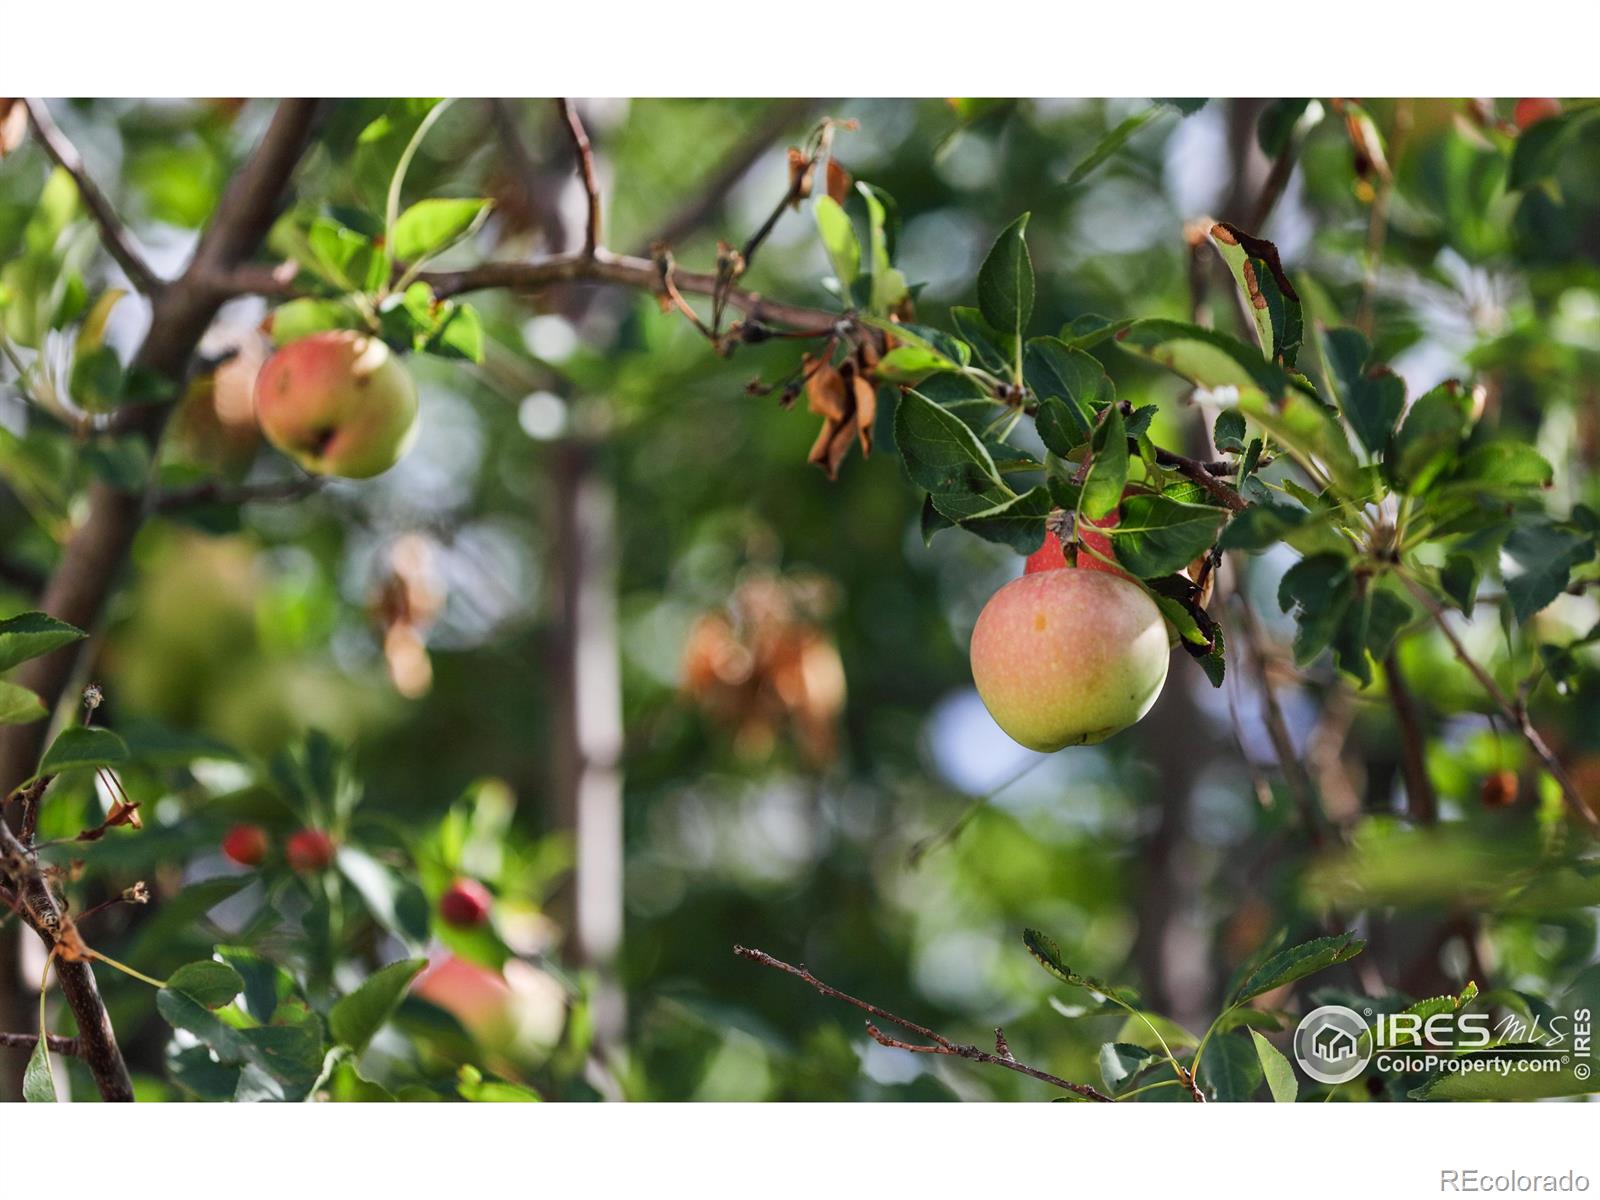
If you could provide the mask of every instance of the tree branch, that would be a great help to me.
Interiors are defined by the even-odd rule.
[[[601,203],[592,150],[588,136],[575,107],[570,99],[562,98],[556,101],[570,135],[577,160],[577,173],[586,193],[587,203],[587,218],[583,256],[593,258],[601,245]]]
[[[424,273],[420,278],[429,283],[441,299],[482,289],[505,288],[514,291],[536,291],[558,283],[580,281],[606,282],[658,294],[662,291],[659,267],[649,259],[598,250],[592,258],[577,254],[555,256],[526,263],[489,263],[453,272]],[[827,328],[847,319],[843,314],[768,300],[758,294],[731,287],[724,290],[727,302],[756,320],[793,328]],[[716,295],[717,281],[715,275],[674,270],[673,283],[684,293],[707,296]]]
[[[1574,815],[1592,830],[1600,830],[1600,819],[1583,801],[1561,762],[1532,723],[1525,705],[1510,698],[1487,671],[1470,654],[1449,623],[1445,611],[1431,593],[1405,573],[1396,571],[1397,576],[1426,609],[1451,646],[1457,659],[1468,669],[1492,701],[1513,724],[1560,788],[1565,802]]]
[[[925,1027],[837,989],[821,981],[804,968],[791,965],[760,950],[735,945],[734,952],[739,957],[795,976],[825,996],[840,1000],[926,1040],[930,1045],[916,1045],[890,1037],[869,1021],[866,1026],[870,1035],[882,1045],[911,1052],[937,1054],[997,1065],[1073,1093],[1085,1099],[1101,1102],[1112,1102],[1113,1098],[1088,1085],[1074,1083],[1017,1061],[1011,1054],[1000,1031],[996,1029],[998,1053],[991,1053],[973,1045],[954,1042]]]
[[[1224,473],[1231,473],[1234,467],[1226,463],[1204,463],[1158,447],[1156,457],[1158,464],[1174,469],[1200,486],[1214,499],[1234,512],[1241,511],[1249,505],[1236,490],[1217,477],[1219,466]]]
[[[106,249],[141,294],[153,297],[165,285],[149,266],[131,234],[122,222],[111,203],[89,174],[80,154],[55,123],[42,100],[28,99],[24,101],[31,123],[42,146],[51,160],[72,177],[85,204],[98,227]]]
[[[52,1034],[47,1034],[47,1046],[51,1052],[78,1057],[83,1052],[78,1038]],[[38,1040],[38,1033],[18,1033],[0,1032],[0,1048],[19,1049],[32,1051]]]
[[[294,99],[281,102],[258,146],[227,187],[184,275],[155,292],[150,330],[130,365],[179,385],[197,345],[228,293],[213,286],[255,252],[276,214],[286,183],[308,144],[318,105],[316,100]],[[85,629],[94,629],[144,516],[144,497],[101,482],[90,488],[87,516],[71,536],[39,606],[56,618]],[[104,1100],[131,1100],[133,1093],[127,1070],[88,962],[57,956],[57,979],[77,1022],[85,1061]],[[0,729],[0,794],[8,794],[34,771],[48,722]],[[82,648],[66,647],[22,665],[18,681],[40,696],[48,710],[56,708],[67,686]],[[52,950],[59,932],[66,927],[58,902],[36,870],[19,880],[26,921]],[[167,405],[139,407],[136,431],[153,445],[167,416]],[[8,861],[30,853],[0,821],[0,850]]]

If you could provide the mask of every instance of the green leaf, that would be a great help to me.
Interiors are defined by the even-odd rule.
[[[1600,1093],[1600,1081],[1591,1076],[1580,1080],[1570,1066],[1557,1070],[1523,1070],[1529,1059],[1544,1056],[1532,1054],[1533,1045],[1505,1045],[1491,1049],[1467,1052],[1456,1057],[1459,1062],[1472,1065],[1443,1073],[1409,1092],[1410,1098],[1431,1101],[1454,1100],[1534,1100]]]
[[[316,333],[330,330],[359,329],[364,327],[360,314],[346,301],[309,298],[290,300],[273,311],[271,318],[271,334],[276,345],[285,345]]]
[[[815,201],[814,214],[820,235],[836,277],[847,297],[860,272],[861,247],[851,221],[840,204],[827,195],[821,195]]]
[[[1572,569],[1595,556],[1596,544],[1594,537],[1574,532],[1546,519],[1517,525],[1504,541],[1504,554],[1513,569],[1505,573],[1506,592],[1518,623],[1524,623],[1554,600],[1567,586]]]
[[[1250,1029],[1250,1033],[1266,1082],[1275,1103],[1294,1103],[1298,1094],[1298,1084],[1292,1067],[1284,1055],[1256,1030]]]
[[[346,845],[339,848],[336,859],[338,869],[357,891],[375,920],[412,950],[419,950],[426,943],[429,932],[429,911],[426,898],[416,882],[357,848]]]
[[[1250,1040],[1242,1033],[1230,1033],[1215,1036],[1206,1045],[1197,1077],[1197,1084],[1216,1101],[1228,1103],[1249,1101],[1260,1086],[1263,1078],[1262,1064]]]
[[[377,970],[355,991],[339,1000],[332,1008],[329,1018],[330,1033],[337,1042],[360,1052],[397,1008],[414,978],[428,963],[423,957],[395,962]]]
[[[1365,949],[1366,942],[1349,932],[1318,938],[1279,952],[1254,969],[1239,986],[1230,1002],[1230,1006],[1243,1004],[1256,997],[1317,972],[1355,957]]]
[[[1371,483],[1355,458],[1344,429],[1329,410],[1301,392],[1293,391],[1285,395],[1280,405],[1273,405],[1258,395],[1241,396],[1240,408],[1301,461],[1319,465],[1347,500],[1363,502],[1372,490]]]
[[[1288,368],[1293,368],[1303,339],[1304,328],[1301,301],[1281,265],[1277,249],[1273,243],[1257,238],[1223,221],[1212,226],[1209,232],[1212,242],[1232,273],[1256,328],[1258,339],[1266,357]]]
[[[1475,560],[1467,554],[1453,554],[1447,560],[1440,573],[1440,584],[1446,594],[1466,616],[1470,617],[1472,613],[1481,571]]]
[[[1087,155],[1073,169],[1063,186],[1070,189],[1080,183],[1104,162],[1115,154],[1137,133],[1148,123],[1165,112],[1165,106],[1153,103],[1150,107],[1133,114],[1103,135]]]
[[[0,679],[0,725],[16,725],[30,723],[46,717],[47,711],[41,699],[31,690]]]
[[[452,199],[436,198],[418,201],[403,212],[394,223],[391,251],[397,260],[409,264],[415,264],[434,256],[473,232],[487,216],[492,202],[486,199]]]
[[[1243,415],[1236,410],[1229,409],[1219,414],[1214,425],[1213,441],[1219,451],[1241,453],[1246,449],[1246,423]]]
[[[1009,372],[1014,369],[1018,348],[1018,339],[1013,335],[1004,334],[994,329],[976,308],[960,306],[950,308],[951,317],[961,337],[972,346],[980,364],[989,370]]]
[[[35,777],[58,774],[66,770],[82,768],[98,768],[123,762],[129,757],[126,745],[120,737],[109,730],[95,727],[74,726],[63,730],[45,753]]]
[[[33,1103],[56,1103],[58,1098],[55,1089],[48,1056],[48,1047],[42,1031],[25,1066],[22,1089],[23,1101]]]
[[[230,1003],[244,988],[244,980],[234,968],[224,963],[213,960],[202,960],[181,966],[167,979],[166,988],[182,993],[209,1009],[219,1009]]]
[[[1554,473],[1550,463],[1530,444],[1505,440],[1496,440],[1478,445],[1461,457],[1456,466],[1444,479],[1444,483],[1453,488],[1459,485],[1477,492],[1545,488],[1552,482]]]
[[[1236,339],[1199,326],[1163,319],[1148,319],[1133,322],[1116,337],[1118,345],[1176,373],[1198,387],[1213,390],[1232,387],[1242,398],[1255,393],[1262,401],[1282,396],[1293,387],[1288,374],[1264,358],[1257,350]]]
[[[1120,407],[1114,404],[1105,409],[1103,418],[1094,433],[1091,466],[1082,488],[1080,507],[1085,516],[1097,520],[1115,511],[1120,503],[1127,480],[1129,464],[1127,435]]]
[[[1036,486],[1025,493],[1011,498],[999,505],[985,509],[961,520],[962,527],[989,541],[1007,544],[1021,554],[1030,554],[1041,546],[1045,533],[1045,521],[1054,506],[1049,490],[1043,486]]]
[[[1454,463],[1458,449],[1467,432],[1471,400],[1459,384],[1449,380],[1420,397],[1412,406],[1383,459],[1385,475],[1398,490],[1407,495],[1421,494]]]
[[[1128,1085],[1142,1070],[1153,1062],[1162,1060],[1163,1056],[1158,1052],[1143,1046],[1126,1043],[1109,1042],[1102,1045],[1099,1056],[1099,1062],[1101,1077],[1109,1091],[1115,1094]]]
[[[901,345],[886,353],[877,365],[876,371],[880,378],[893,382],[912,384],[918,383],[929,374],[961,370],[960,364],[933,349],[917,345]]]
[[[444,358],[460,359],[477,363],[482,363],[484,352],[484,333],[481,318],[475,309],[469,305],[448,302],[441,308],[439,329],[424,345],[423,350]]]
[[[1311,514],[1301,508],[1269,502],[1259,502],[1250,505],[1233,517],[1219,539],[1219,545],[1225,550],[1261,551],[1269,548],[1308,520]]]
[[[88,636],[82,630],[37,611],[31,611],[0,621],[0,671],[6,671],[21,663]]]
[[[915,391],[907,391],[896,406],[894,421],[895,440],[908,474],[915,483],[933,493],[989,493],[998,489],[997,502],[1009,494],[990,455],[972,429],[953,414]]]
[[[1520,132],[1511,159],[1506,187],[1508,191],[1522,190],[1555,174],[1561,163],[1569,136],[1579,123],[1597,111],[1592,106],[1571,111],[1539,122]]]
[[[1405,392],[1404,382],[1384,367],[1368,372],[1371,356],[1371,345],[1360,331],[1352,328],[1328,330],[1321,341],[1328,368],[1328,382],[1340,409],[1363,445],[1374,455],[1381,454],[1387,446],[1404,408]]]
[[[1034,275],[1024,236],[1030,214],[1024,213],[1001,233],[980,269],[977,284],[980,311],[987,322],[1002,334],[1020,339],[1024,336],[1032,311],[1034,299]]]
[[[163,986],[156,994],[156,1009],[168,1023],[191,1034],[211,1048],[219,1061],[226,1065],[238,1065],[249,1061],[254,1051],[242,1032],[225,1022],[214,1012],[186,993]]]
[[[1122,501],[1119,524],[1110,531],[1115,557],[1131,574],[1145,578],[1171,574],[1182,569],[1214,544],[1227,516],[1224,510],[1210,506],[1185,503],[1163,496],[1140,493]]]
[[[1036,420],[1041,438],[1052,452],[1064,457],[1089,439],[1095,415],[1107,405],[1116,402],[1115,389],[1101,364],[1092,356],[1053,337],[1038,337],[1028,341],[1024,357],[1024,380],[1040,401]]]
[[[906,296],[907,290],[904,276],[891,265],[893,239],[890,229],[890,202],[888,194],[863,182],[858,182],[857,189],[864,199],[868,212],[869,250],[871,270],[869,308],[878,316],[885,316]]]
[[[1338,553],[1322,553],[1304,557],[1288,569],[1280,581],[1278,597],[1281,610],[1293,613],[1299,627],[1294,645],[1294,655],[1297,665],[1306,666],[1331,642],[1354,598],[1354,590],[1349,561]]]
[[[1059,946],[1054,939],[1038,930],[1029,928],[1024,930],[1023,937],[1024,945],[1046,971],[1067,984],[1095,992],[1124,1004],[1132,1005],[1137,1003],[1137,995],[1128,989],[1115,989],[1093,977],[1080,974],[1069,967],[1064,961]]]

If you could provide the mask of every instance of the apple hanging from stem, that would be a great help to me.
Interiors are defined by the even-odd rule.
[[[257,419],[266,438],[310,473],[365,479],[389,470],[406,452],[416,436],[418,404],[415,388],[407,370],[380,339],[347,330],[319,332],[284,345],[266,361],[257,378],[255,394]]]
[[[1141,719],[1158,698],[1168,673],[1170,646],[1166,620],[1144,589],[1121,572],[1101,563],[1101,569],[1067,566],[1037,568],[1001,588],[982,610],[972,634],[970,654],[975,686],[992,717],[1009,736],[1030,749],[1049,753],[1067,746],[1097,743]],[[1062,555],[1058,534],[1052,531],[1034,557],[1046,562],[1052,541]]]

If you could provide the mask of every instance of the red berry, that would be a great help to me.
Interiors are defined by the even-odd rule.
[[[231,828],[222,840],[221,848],[224,854],[233,861],[244,866],[257,866],[264,860],[270,846],[268,835],[262,827],[252,824],[238,824]]]
[[[1562,109],[1560,101],[1552,98],[1523,98],[1516,101],[1513,113],[1513,120],[1517,127],[1524,130],[1537,123],[1561,115]]]
[[[286,845],[286,859],[293,870],[304,873],[324,870],[332,863],[335,851],[335,842],[327,833],[317,829],[307,828],[297,832],[290,837]]]
[[[458,878],[451,883],[440,897],[438,908],[441,917],[447,924],[460,928],[476,928],[487,920],[492,900],[491,893],[479,882],[469,878]]]

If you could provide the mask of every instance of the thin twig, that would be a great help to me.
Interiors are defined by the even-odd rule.
[[[1509,697],[1482,665],[1473,658],[1450,625],[1444,609],[1426,589],[1404,572],[1395,572],[1409,591],[1422,603],[1451,646],[1457,659],[1468,669],[1492,701],[1515,726],[1560,788],[1565,802],[1575,815],[1592,830],[1600,830],[1600,819],[1583,801],[1562,764],[1533,724],[1525,706]]]
[[[997,1065],[1097,1102],[1112,1102],[1113,1098],[1088,1085],[1074,1083],[1019,1062],[1010,1056],[1008,1046],[1005,1055],[985,1051],[973,1045],[954,1042],[928,1028],[839,990],[821,981],[804,968],[791,965],[760,950],[735,945],[734,952],[739,957],[795,976],[825,996],[843,1001],[881,1020],[895,1025],[927,1041],[931,1045],[917,1045],[889,1037],[869,1021],[866,1026],[869,1034],[882,1045],[917,1053],[933,1053]],[[1005,1047],[1004,1038],[997,1029],[997,1047]]]
[[[1231,474],[1235,468],[1229,463],[1204,463],[1158,447],[1156,455],[1158,464],[1174,469],[1200,486],[1213,498],[1236,513],[1247,507],[1248,503],[1235,489],[1218,478],[1217,474]]]
[[[571,138],[577,160],[577,172],[586,194],[588,208],[584,248],[584,257],[593,258],[601,245],[601,205],[592,149],[588,136],[575,107],[570,99],[560,98],[557,104]]]
[[[89,174],[80,154],[55,123],[42,99],[24,100],[30,121],[47,155],[72,177],[85,204],[98,227],[107,250],[140,293],[151,296],[164,286],[163,282],[148,265],[143,254],[108,199]]]
[[[47,1046],[51,1052],[77,1057],[81,1052],[80,1040],[76,1037],[47,1034]],[[32,1050],[37,1043],[39,1034],[35,1033],[22,1033],[0,1032],[0,1048]]]

